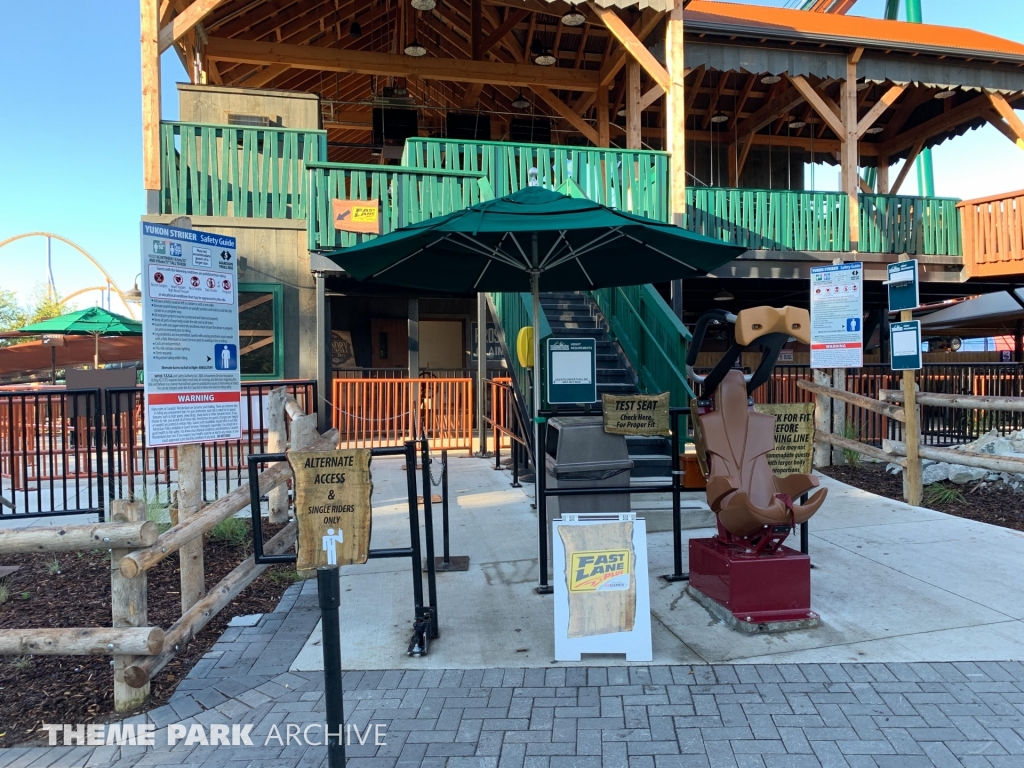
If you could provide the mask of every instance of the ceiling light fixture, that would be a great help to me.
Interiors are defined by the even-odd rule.
[[[349,31],[349,35],[354,38],[360,37],[362,33],[361,27],[358,22],[353,20],[350,25]]]
[[[875,126],[868,128],[865,132],[866,134],[875,135],[882,133],[884,130],[884,128],[880,126]]]
[[[857,92],[861,92],[871,87],[871,83],[866,81],[857,84]]]
[[[788,128],[794,130],[798,130],[803,128],[808,124],[804,121],[798,120],[793,120],[788,124]]]
[[[944,100],[953,97],[956,93],[956,89],[950,89],[941,91],[935,94],[934,98],[938,100]]]
[[[515,100],[511,102],[511,106],[515,108],[520,110],[529,108],[531,105],[529,101],[525,98],[521,90],[520,90]]]
[[[767,75],[762,77],[760,81],[762,84],[769,85],[773,85],[781,81],[781,77],[777,75]]]
[[[429,11],[434,9],[436,5],[436,0],[411,0],[411,6],[418,11]]]
[[[619,117],[625,117],[627,116],[627,112],[624,106],[623,108],[619,109],[617,113],[618,118]]]
[[[404,52],[407,55],[413,57],[421,57],[426,55],[427,51],[415,38],[410,44],[405,47]]]
[[[551,66],[556,64],[556,58],[549,50],[545,49],[541,54],[537,55],[533,62],[540,66]]]
[[[570,10],[561,17],[561,21],[563,25],[571,27],[582,26],[586,21],[586,17],[573,5],[570,6]]]
[[[719,124],[725,122],[729,119],[727,115],[719,113],[711,117],[710,122],[715,124]]]
[[[715,295],[713,300],[721,302],[728,301],[732,301],[735,297],[729,292],[724,290],[719,292]]]

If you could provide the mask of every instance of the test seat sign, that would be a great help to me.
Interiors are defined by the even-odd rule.
[[[235,238],[148,222],[142,223],[144,385],[145,389],[147,445],[151,447],[236,439],[241,437],[238,298]]]

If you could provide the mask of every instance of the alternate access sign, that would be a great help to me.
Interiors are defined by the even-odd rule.
[[[237,439],[241,437],[238,299],[235,238],[147,222],[142,223],[142,235],[144,383],[146,406],[147,445],[152,447]]]
[[[811,267],[810,292],[811,342],[810,367],[814,369],[833,368],[860,368],[863,363],[863,264],[859,262],[816,267]]]

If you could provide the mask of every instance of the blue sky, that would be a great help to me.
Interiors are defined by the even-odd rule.
[[[67,0],[37,0],[31,3],[5,3],[4,29],[36,29],[45,21],[45,34],[8,34],[0,49],[0,169],[0,241],[21,232],[48,230],[72,239],[104,264],[124,290],[130,289],[138,267],[139,217],[145,208],[141,184],[141,110],[139,101],[138,2],[118,0],[84,4]],[[936,194],[968,198],[1024,187],[1024,154],[991,128],[981,129],[935,149]],[[922,0],[925,22],[970,27],[1024,42],[1024,22],[1019,0]],[[27,293],[45,278],[45,242],[35,237],[0,249],[0,287]],[[54,244],[54,269],[57,285],[65,293],[102,282],[101,276],[68,246]],[[187,79],[175,55],[169,51],[163,59],[163,118],[177,118],[175,81]],[[853,13],[880,18],[885,0],[860,0]],[[762,0],[756,4],[793,8],[799,0]],[[917,186],[912,173],[903,191],[912,193]],[[818,170],[818,186],[834,170]]]

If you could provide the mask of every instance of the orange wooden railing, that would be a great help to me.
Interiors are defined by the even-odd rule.
[[[1024,273],[1024,190],[987,197],[963,201],[956,206],[960,209],[963,238],[963,258],[967,278],[1004,276]]]
[[[334,379],[332,404],[333,424],[340,431],[340,445],[347,447],[382,447],[403,445],[405,441],[426,436],[432,449],[466,449],[471,455],[473,444],[473,380],[469,378],[410,378],[402,379]]]

